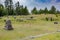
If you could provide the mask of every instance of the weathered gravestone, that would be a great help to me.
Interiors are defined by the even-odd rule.
[[[8,30],[13,30],[11,22],[11,20],[6,20],[5,23],[5,29]]]

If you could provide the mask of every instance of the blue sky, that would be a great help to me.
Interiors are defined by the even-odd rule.
[[[50,0],[35,0],[36,2],[41,3],[48,3],[52,1]]]
[[[60,0],[55,1],[58,2],[60,2]]]
[[[36,10],[43,9],[44,9],[46,6],[49,10],[53,4],[57,9],[58,10],[60,10],[60,0],[13,0],[14,4],[18,1],[20,2],[20,5],[23,5],[28,7],[29,11],[33,9],[35,7],[38,9]],[[5,0],[0,0],[0,3],[3,3],[4,1]]]

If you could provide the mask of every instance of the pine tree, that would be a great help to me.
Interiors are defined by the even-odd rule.
[[[58,9],[56,13],[59,14],[60,14],[60,11]]]
[[[8,12],[8,15],[13,15],[14,14],[13,11],[14,10],[13,7],[13,1],[11,0],[5,0],[5,7]]]
[[[56,9],[55,6],[52,6],[50,12],[49,10],[50,14],[55,14],[56,13]]]
[[[44,10],[40,9],[39,12],[39,14],[43,14],[44,12]]]
[[[44,10],[44,13],[47,14],[48,12],[47,6]]]
[[[28,15],[29,13],[27,7],[26,5],[23,11],[25,13],[22,15]]]
[[[5,15],[3,13],[4,8],[2,4],[0,4],[0,16],[1,16]]]
[[[20,11],[20,5],[19,1],[15,4],[16,6],[16,15],[20,15],[21,14]]]
[[[33,14],[38,14],[38,12],[35,6],[31,12]]]

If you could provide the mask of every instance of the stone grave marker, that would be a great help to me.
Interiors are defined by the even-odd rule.
[[[9,19],[5,21],[5,29],[8,30],[13,30],[12,24],[11,23],[11,19],[10,21]]]

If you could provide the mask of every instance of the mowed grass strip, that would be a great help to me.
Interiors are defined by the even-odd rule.
[[[54,34],[48,34],[50,35],[43,36],[39,38],[31,39],[34,40],[60,40],[60,32],[58,32]]]

